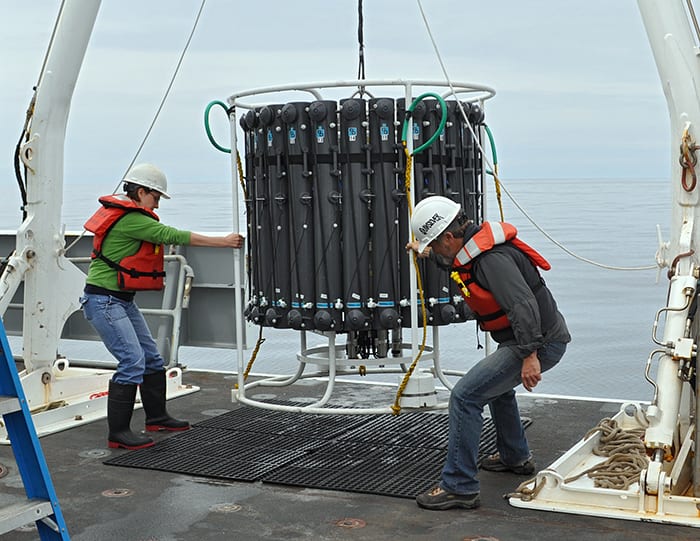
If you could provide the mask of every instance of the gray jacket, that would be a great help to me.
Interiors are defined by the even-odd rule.
[[[495,341],[504,346],[513,346],[517,351],[519,356],[525,357],[546,343],[553,342],[569,343],[571,339],[564,317],[559,311],[555,300],[536,268],[525,254],[509,243],[496,246],[473,260],[473,275],[480,286],[490,291],[507,316],[511,324],[510,328],[490,333]]]

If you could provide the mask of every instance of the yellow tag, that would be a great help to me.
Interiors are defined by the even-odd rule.
[[[465,297],[470,297],[470,293],[468,289],[462,280],[461,277],[457,271],[452,271],[450,275],[451,278],[456,282],[462,293]]]

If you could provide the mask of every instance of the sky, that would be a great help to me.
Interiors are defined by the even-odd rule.
[[[486,120],[495,136],[501,175],[505,181],[511,178],[669,178],[670,150],[666,104],[636,2],[629,0],[610,1],[512,0],[484,1],[422,0],[422,5],[451,80],[483,84],[494,88],[497,95],[486,103]],[[138,160],[154,162],[167,172],[170,182],[230,182],[230,159],[208,143],[203,124],[203,110],[212,99],[224,101],[235,92],[290,83],[356,79],[358,68],[357,0],[254,1],[208,0],[191,44],[160,117]],[[132,159],[160,103],[200,7],[200,0],[121,0],[102,3],[73,98],[66,137],[64,183],[96,182],[112,190]],[[12,158],[60,4],[58,0],[35,2],[3,0],[0,32],[0,182],[14,182]],[[364,0],[365,75],[369,79],[445,80],[416,1],[410,0]],[[230,146],[230,129],[221,108],[211,113],[213,134],[223,146]]]

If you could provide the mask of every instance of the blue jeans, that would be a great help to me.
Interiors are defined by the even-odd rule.
[[[80,299],[85,318],[92,324],[108,350],[119,362],[111,381],[121,384],[142,384],[144,373],[151,373],[164,370],[164,362],[143,316],[135,302],[127,301],[111,296],[85,293]]]
[[[449,433],[447,458],[443,468],[440,486],[449,493],[468,494],[479,492],[479,482],[477,478],[477,462],[480,438],[483,424],[482,410],[488,404],[497,434],[497,448],[502,461],[509,465],[517,465],[527,460],[530,453],[518,409],[514,388],[521,383],[522,360],[510,346],[499,346],[497,350],[480,361],[459,380],[452,390],[449,403]],[[546,344],[536,352],[543,372],[549,370],[561,359],[566,349],[566,343],[555,342]]]

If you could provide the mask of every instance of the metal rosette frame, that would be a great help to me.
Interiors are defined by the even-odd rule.
[[[404,372],[421,347],[422,320],[414,266],[404,247],[411,239],[409,227],[410,209],[424,197],[441,194],[458,201],[476,223],[482,222],[485,211],[484,172],[480,145],[485,103],[496,91],[484,85],[414,80],[357,80],[283,85],[238,92],[228,99],[233,150],[242,142],[243,179],[236,165],[236,152],[232,153],[234,181],[244,183],[248,257],[247,278],[248,299],[237,306],[237,322],[300,331],[299,366],[295,374],[268,377],[248,384],[243,381],[244,361],[241,345],[238,356],[239,380],[234,399],[254,406],[310,412],[384,413],[391,408],[326,408],[337,375]],[[421,261],[426,307],[426,325],[432,328],[432,346],[425,346],[420,362],[448,388],[452,387],[439,363],[439,326],[467,321],[470,314],[447,273]],[[298,408],[255,401],[245,396],[245,390],[259,385],[284,386],[306,377],[327,377],[329,382],[323,397],[313,404]],[[326,346],[307,347],[307,332],[326,337]],[[413,104],[414,97],[427,93],[437,96]],[[432,137],[435,141],[419,153],[412,153]],[[439,136],[434,136],[444,114],[447,119]],[[408,136],[402,141],[403,122],[409,122]],[[405,148],[411,158],[410,175],[406,175],[407,163]],[[233,208],[240,208],[236,189]],[[410,340],[403,338],[410,328]],[[345,344],[337,341],[344,334]]]

